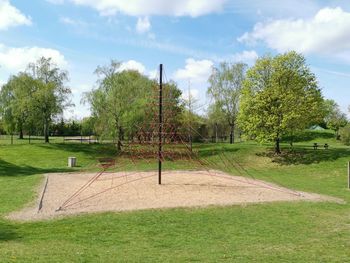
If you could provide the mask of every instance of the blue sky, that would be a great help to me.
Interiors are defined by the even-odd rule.
[[[71,75],[69,85],[73,92],[73,101],[76,107],[65,112],[65,116],[81,118],[89,114],[88,107],[80,104],[82,94],[95,86],[96,77],[93,73],[97,66],[107,64],[112,58],[123,62],[123,68],[135,69],[152,77],[160,62],[164,64],[167,78],[176,80],[186,93],[190,81],[191,91],[205,107],[208,103],[206,96],[207,80],[211,67],[225,60],[233,62],[242,61],[252,65],[257,57],[269,53],[274,54],[291,50],[301,52],[307,57],[307,62],[317,76],[325,97],[335,99],[345,113],[350,102],[350,89],[348,85],[350,78],[350,1],[284,0],[286,1],[270,0],[261,1],[255,0],[180,0],[176,1],[156,0],[36,0],[30,1],[10,0],[0,0],[0,84],[6,82],[9,76],[25,69],[25,65],[43,55],[52,57],[60,67],[67,69]]]

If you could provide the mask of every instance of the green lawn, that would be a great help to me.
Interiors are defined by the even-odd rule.
[[[210,144],[196,145],[200,155],[211,163],[219,164],[212,168],[220,168],[234,174],[259,178],[300,190],[326,194],[345,199],[347,204],[301,202],[297,203],[279,203],[215,208],[154,210],[123,213],[107,213],[79,216],[57,220],[29,223],[17,223],[6,220],[3,216],[9,212],[20,208],[33,199],[34,191],[42,178],[42,173],[72,171],[66,167],[67,156],[74,156],[78,157],[78,170],[98,170],[96,158],[116,155],[113,147],[108,145],[69,144],[55,143],[47,145],[43,144],[29,144],[0,145],[0,262],[187,262],[191,261],[206,262],[350,262],[350,191],[346,189],[347,181],[347,163],[350,159],[350,148],[341,145],[332,138],[332,134],[325,132],[307,132],[296,136],[293,151],[285,142],[282,156],[277,157],[270,153],[271,145],[258,145],[251,142],[232,145],[222,144]],[[190,168],[186,162],[166,162],[166,169],[179,169]],[[329,150],[320,149],[315,152],[311,147],[314,142],[331,144]],[[221,152],[232,165],[221,165]],[[149,169],[150,166],[139,160],[138,169]],[[132,169],[132,165],[126,165],[126,169]]]

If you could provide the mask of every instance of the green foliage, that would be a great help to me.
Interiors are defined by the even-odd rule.
[[[183,104],[182,102],[184,108],[181,115],[181,125],[183,130],[182,133],[188,134],[190,137],[191,141],[201,141],[203,137],[204,134],[200,133],[201,129],[202,128],[204,123],[204,119],[199,115],[195,112],[200,108],[200,104],[199,106],[198,101],[191,93],[189,89],[187,96],[184,96],[183,100]]]
[[[340,128],[339,132],[340,138],[341,141],[346,145],[350,145],[350,124],[347,125],[347,126]]]
[[[46,141],[48,143],[49,127],[55,117],[61,114],[65,108],[71,105],[69,101],[69,96],[71,92],[69,88],[65,87],[65,83],[68,79],[67,72],[61,70],[49,59],[42,57],[36,62],[28,65],[28,69],[26,73],[20,73],[16,76],[11,77],[7,84],[4,85],[0,92],[0,115],[3,121],[6,131],[11,134],[18,130],[21,138],[25,129],[29,134],[40,133],[43,129]]]
[[[34,63],[29,64],[27,71],[33,79],[35,83],[35,89],[32,95],[31,103],[31,107],[36,116],[35,121],[42,123],[44,131],[45,141],[49,143],[49,127],[54,117],[63,113],[63,109],[73,105],[72,104],[69,99],[71,92],[70,88],[65,86],[65,84],[68,80],[68,72],[62,70],[54,63],[53,63],[51,58],[47,58],[41,57]]]
[[[6,132],[4,127],[4,123],[2,119],[0,117],[0,134],[5,134]]]
[[[208,108],[207,115],[207,123],[209,134],[210,136],[215,138],[218,137],[222,137],[227,135],[230,131],[230,126],[228,122],[227,121],[226,116],[219,106],[218,104],[214,103],[215,104],[211,104]]]
[[[98,88],[86,94],[85,99],[90,105],[95,126],[94,131],[102,138],[106,136],[118,139],[118,149],[121,149],[121,142],[124,136],[132,138],[144,123],[149,123],[154,122],[154,117],[159,113],[155,103],[150,103],[156,99],[157,93],[153,92],[158,90],[158,84],[154,81],[136,71],[131,70],[125,71],[120,71],[120,62],[112,61],[110,65],[97,68],[96,73],[99,77]],[[166,118],[169,123],[179,123],[178,117],[181,112],[180,101],[181,92],[177,87],[175,82],[171,81],[163,86],[163,92],[164,102],[163,111],[171,113]]]
[[[322,113],[323,100],[320,89],[318,88],[316,78],[307,65],[303,56],[294,52],[289,52],[275,57],[267,56],[258,59],[256,63],[252,68],[248,70],[242,93],[241,104],[241,109],[239,117],[240,126],[248,136],[254,137],[257,141],[261,142],[272,141],[276,142],[276,153],[280,153],[279,142],[282,136],[296,131],[305,129],[313,124],[318,122],[323,118]]]
[[[136,125],[145,115],[147,100],[150,96],[150,92],[154,83],[146,77],[135,71],[120,71],[120,62],[113,61],[107,66],[96,68],[96,73],[99,77],[99,84],[98,88],[86,94],[86,100],[90,105],[93,117],[95,121],[95,130],[98,135],[103,138],[104,136],[118,138],[118,146],[120,149],[120,145],[124,132],[131,134],[137,128]]]
[[[33,79],[26,74],[21,73],[17,76],[12,76],[6,84],[2,88],[0,92],[0,101],[1,115],[3,122],[5,130],[6,128],[7,133],[12,134],[17,131],[23,133],[23,128],[28,128],[29,124],[28,119],[32,118],[31,109],[31,105],[30,100],[31,100],[34,87],[33,84]]]
[[[163,118],[165,122],[172,125],[177,128],[181,125],[181,116],[184,112],[183,102],[181,99],[182,91],[180,90],[175,82],[171,80],[163,86]],[[153,86],[156,92],[152,91],[150,100],[153,101],[152,105],[151,114],[149,113],[145,116],[150,121],[154,122],[154,118],[158,119],[157,118],[159,110],[158,105],[158,85],[156,82]],[[170,126],[168,124],[169,128],[168,132],[170,132]],[[154,100],[154,96],[156,97],[156,101]],[[166,132],[166,127],[164,127]]]
[[[340,109],[338,104],[333,100],[325,100],[324,104],[325,112],[325,116],[324,120],[328,128],[334,130],[336,133],[337,136],[338,134],[339,129],[346,126],[348,122],[346,114],[342,113]]]
[[[82,134],[83,136],[87,136],[95,134],[94,130],[94,126],[96,121],[96,119],[92,117],[85,117],[81,122],[81,126]]]
[[[236,63],[232,64],[227,62],[222,62],[218,68],[214,67],[211,75],[209,78],[209,83],[210,85],[207,92],[214,101],[215,106],[214,107],[215,111],[212,111],[212,113],[218,113],[223,115],[231,129],[230,132],[230,142],[233,143],[235,126],[239,109],[239,97],[240,97],[246,70],[247,65],[243,63]]]

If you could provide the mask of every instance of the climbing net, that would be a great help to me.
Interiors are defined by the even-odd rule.
[[[175,164],[183,165],[188,170],[201,171],[209,176],[223,178],[235,181],[256,187],[263,187],[275,191],[288,191],[289,194],[295,195],[299,195],[298,192],[282,188],[276,187],[262,181],[258,183],[247,179],[250,177],[256,179],[240,162],[227,155],[224,149],[220,151],[217,148],[213,150],[207,150],[207,153],[199,152],[198,148],[194,149],[192,147],[191,134],[196,134],[200,137],[203,137],[190,124],[186,127],[181,126],[178,117],[181,110],[173,90],[167,81],[163,82],[162,77],[163,73],[161,65],[160,70],[160,83],[153,86],[153,95],[146,107],[147,116],[143,122],[135,125],[137,132],[123,144],[122,152],[118,154],[115,158],[99,158],[99,171],[89,179],[78,189],[62,203],[58,210],[64,210],[70,208],[108,192],[121,187],[151,177],[158,178],[158,184],[161,184],[162,164],[168,162]],[[111,181],[104,187],[90,191],[98,181]],[[235,173],[241,176],[240,178],[216,173],[217,170]],[[152,172],[145,175],[138,169],[142,166],[142,171],[148,170]],[[113,173],[110,171],[130,171],[123,174],[117,173]],[[201,139],[206,142],[206,137]],[[155,170],[158,162],[158,170]],[[123,181],[119,180],[122,178],[126,179]],[[216,158],[209,158],[214,155]]]

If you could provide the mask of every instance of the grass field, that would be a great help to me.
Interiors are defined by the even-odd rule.
[[[277,157],[270,153],[271,145],[260,145],[250,142],[232,145],[224,144],[207,144],[195,146],[203,158],[219,163],[218,153],[223,150],[227,156],[243,167],[245,171],[221,167],[232,174],[252,176],[296,189],[330,195],[344,199],[348,204],[324,203],[278,203],[241,206],[139,211],[135,212],[94,214],[49,221],[26,223],[13,222],[4,219],[4,215],[22,207],[34,198],[35,189],[43,177],[42,173],[73,171],[66,167],[67,156],[77,156],[79,166],[74,170],[95,170],[97,157],[106,157],[115,155],[114,149],[111,145],[63,144],[64,143],[0,145],[0,262],[187,262],[191,261],[208,262],[350,262],[350,191],[346,189],[347,183],[347,163],[350,159],[350,148],[342,145],[334,140],[332,134],[325,132],[306,132],[293,138],[296,142],[292,151],[286,142],[281,156]],[[330,144],[329,150],[320,149],[315,152],[312,148],[313,142]],[[166,168],[171,169],[187,168],[185,162],[174,163],[168,162]],[[146,164],[139,162],[139,169],[145,168]]]

